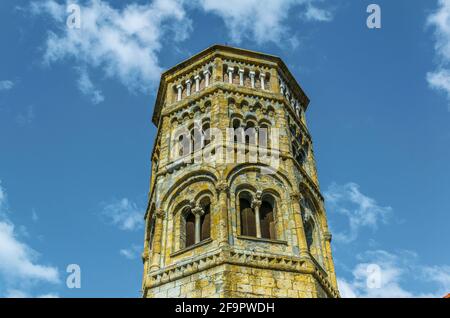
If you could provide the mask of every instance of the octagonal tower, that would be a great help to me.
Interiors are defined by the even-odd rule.
[[[152,121],[158,128],[155,144],[152,154],[152,166],[143,257],[144,271],[142,290],[144,297],[339,297],[331,251],[331,235],[328,229],[323,197],[320,192],[311,138],[307,128],[305,115],[309,100],[282,60],[274,56],[226,46],[215,45],[179,64],[162,74]]]

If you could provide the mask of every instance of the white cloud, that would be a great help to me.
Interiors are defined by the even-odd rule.
[[[24,291],[16,289],[10,289],[9,291],[8,289],[5,295],[6,298],[59,298],[59,295],[54,293],[50,293],[34,296],[31,295]]]
[[[27,283],[40,282],[59,283],[59,276],[57,268],[51,266],[43,265],[37,263],[38,253],[26,244],[20,241],[13,223],[7,219],[5,210],[6,202],[6,192],[2,187],[0,181],[0,275],[10,283]]]
[[[445,287],[449,287],[450,268],[447,266],[440,266],[428,267],[417,263],[417,256],[415,253],[404,251],[397,254],[393,254],[383,250],[366,251],[358,257],[361,262],[356,265],[352,271],[352,276],[350,279],[338,278],[339,289],[343,298],[353,298],[357,297],[366,298],[399,298],[422,297],[442,297],[446,292]],[[425,283],[434,282],[431,293],[427,293],[423,291],[417,292],[412,291],[405,287],[408,282],[412,285],[418,286],[418,281]],[[374,264],[378,270],[380,272],[374,271]]]
[[[67,15],[65,11],[66,6],[59,4],[54,0],[47,0],[33,3],[30,11],[36,15],[50,15],[59,26],[56,31],[50,31],[46,42],[45,61],[51,63],[68,59],[74,61],[77,66],[101,69],[106,77],[117,79],[130,90],[146,91],[159,80],[161,69],[157,55],[163,46],[163,39],[173,43],[186,39],[191,29],[191,22],[187,17],[182,5],[184,0],[155,0],[151,3],[142,5],[134,4],[125,5],[122,9],[116,9],[107,2],[100,0],[91,0],[81,7],[81,29],[72,29],[67,27],[65,21]]]
[[[92,82],[86,70],[80,70],[80,75],[78,81],[78,87],[82,93],[90,98],[92,103],[94,104],[98,104],[104,101],[104,97],[101,91],[96,88]]]
[[[291,30],[287,27],[285,22],[289,14],[294,8],[299,7],[309,13],[306,19],[311,20],[325,21],[324,18],[329,20],[332,18],[330,13],[312,6],[311,3],[318,1],[313,0],[229,0],[225,1],[221,0],[200,0],[199,3],[203,10],[217,15],[222,18],[230,34],[232,41],[239,44],[243,39],[253,40],[260,44],[270,42],[280,44],[284,41],[291,42],[293,37]]]
[[[58,270],[54,267],[37,264],[35,261],[38,255],[36,252],[27,245],[18,239],[15,233],[13,224],[4,220],[0,222],[0,273],[8,279],[19,279],[43,281],[54,283],[58,283],[59,281]]]
[[[139,256],[142,249],[139,245],[133,245],[129,248],[120,250],[119,253],[126,258],[131,260],[135,259]]]
[[[319,8],[310,4],[309,6],[308,4],[306,11],[303,16],[306,20],[311,21],[328,22],[332,20],[333,16],[331,12],[327,10]]]
[[[13,82],[9,80],[3,80],[1,81],[0,82],[0,91],[6,91],[12,89],[14,86],[14,82]]]
[[[349,230],[346,232],[335,233],[336,240],[345,243],[353,242],[356,239],[361,228],[366,227],[376,229],[380,222],[386,222],[389,215],[392,211],[392,208],[388,206],[384,207],[377,204],[376,200],[367,196],[360,192],[360,187],[355,183],[348,183],[344,185],[340,185],[333,183],[324,194],[326,201],[330,211],[338,213],[344,216],[348,219],[349,226]]]
[[[427,20],[427,25],[434,28],[435,43],[434,48],[439,63],[435,71],[427,73],[426,79],[430,87],[437,90],[445,92],[450,103],[450,73],[449,67],[450,59],[450,0],[438,0],[438,9],[430,15]],[[450,110],[450,104],[449,105]]]
[[[143,227],[143,213],[141,209],[139,209],[135,203],[131,202],[126,198],[122,199],[108,204],[105,204],[102,213],[103,216],[107,218],[109,222],[119,227],[119,229],[127,231],[132,231]]]

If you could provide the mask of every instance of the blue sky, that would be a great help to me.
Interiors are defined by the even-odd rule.
[[[334,235],[333,250],[341,292],[344,296],[403,297],[441,296],[450,291],[450,250],[448,246],[450,195],[450,70],[450,1],[281,0],[277,1],[156,0],[150,1],[73,1],[81,6],[81,29],[67,29],[66,2],[53,0],[33,1],[0,1],[0,212],[0,296],[55,297],[139,297],[142,272],[140,257],[143,236],[142,220],[149,183],[150,155],[156,130],[150,122],[160,72],[217,42],[278,55],[283,59],[311,99],[307,115],[309,127],[313,137],[320,183],[326,198],[329,224]],[[366,8],[371,2],[381,6],[382,29],[368,29]],[[69,289],[66,285],[66,266],[77,263],[81,269],[81,289]],[[368,264],[376,264],[381,274],[380,288],[367,288]]]

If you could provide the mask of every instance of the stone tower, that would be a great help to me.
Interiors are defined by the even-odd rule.
[[[226,46],[215,45],[179,64],[162,74],[152,121],[158,128],[153,154],[148,208],[145,215],[146,229],[143,257],[144,271],[142,290],[145,297],[339,297],[331,249],[331,235],[328,229],[323,197],[320,192],[311,138],[307,128],[305,116],[309,100],[282,60],[278,57]]]

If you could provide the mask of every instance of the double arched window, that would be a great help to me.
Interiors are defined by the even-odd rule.
[[[198,150],[202,149],[211,143],[211,131],[210,122],[209,118],[204,118],[201,122],[192,124],[189,128],[183,127],[177,130],[175,134],[175,137],[172,143],[172,155],[176,159],[186,156],[193,153]]]
[[[206,196],[201,198],[196,205],[191,205],[184,208],[182,213],[181,232],[181,248],[186,248],[206,240],[210,238],[211,226],[211,202],[210,197]]]
[[[262,195],[258,192],[254,195],[248,191],[243,191],[238,194],[238,199],[240,218],[240,235],[268,239],[276,239],[275,222],[275,216],[276,200],[269,194]]]
[[[305,200],[302,205],[302,216],[305,234],[306,241],[308,250],[313,257],[321,264],[323,264],[322,238],[321,228],[316,210],[313,204],[309,200]]]

